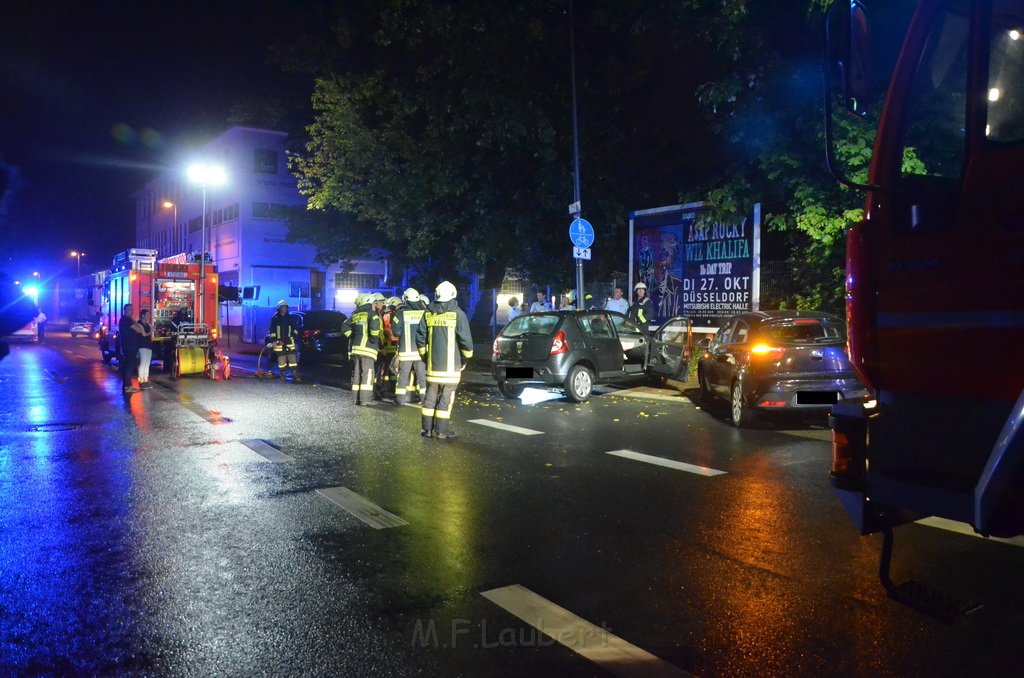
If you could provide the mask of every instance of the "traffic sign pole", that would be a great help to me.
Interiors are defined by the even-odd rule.
[[[570,239],[574,247],[574,256],[576,264],[576,304],[579,309],[585,302],[583,268],[583,259],[589,259],[589,248],[593,245],[595,238],[593,226],[583,218],[576,218],[571,222],[569,230]]]

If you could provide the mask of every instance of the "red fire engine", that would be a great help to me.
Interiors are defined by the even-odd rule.
[[[882,107],[867,185],[853,184],[835,165],[831,141],[832,108],[838,99],[851,112],[862,116],[871,100],[868,18],[860,1],[842,0],[833,5],[826,23],[826,113],[830,167],[841,183],[867,191],[864,218],[848,234],[846,292],[851,360],[876,396],[865,402],[843,402],[834,407],[832,484],[862,534],[883,532],[882,581],[893,592],[888,572],[894,526],[931,516],[970,524],[981,535],[1008,537],[1024,534],[1024,34],[1024,4],[1018,0],[920,1],[911,19]],[[910,169],[904,159],[915,153],[925,168]]]
[[[142,310],[151,310],[153,330],[153,360],[162,362],[166,371],[171,372],[176,376],[207,373],[210,365],[210,348],[215,345],[219,335],[218,312],[218,275],[209,258],[204,267],[196,256],[183,254],[156,261],[156,250],[130,249],[115,256],[111,270],[104,286],[99,346],[103,360],[106,364],[120,354],[118,328],[124,304],[134,304],[136,318]]]

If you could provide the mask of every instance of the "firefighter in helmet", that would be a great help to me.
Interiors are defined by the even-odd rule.
[[[378,357],[380,336],[380,318],[375,307],[378,303],[371,294],[362,294],[357,299],[357,307],[353,313],[343,324],[343,333],[349,340],[349,354],[353,362],[352,381],[355,404],[360,406],[371,404],[374,390],[374,365]]]
[[[462,373],[473,353],[473,345],[468,318],[456,302],[457,290],[452,283],[445,281],[436,286],[436,302],[425,311],[416,333],[416,342],[419,354],[424,357],[426,364],[426,377],[427,387],[422,406],[422,436],[446,439],[455,436],[450,427],[450,419],[455,396]]]
[[[298,319],[289,313],[287,300],[280,300],[277,305],[277,311],[271,319],[269,332],[266,338],[267,346],[272,349],[277,359],[281,381],[286,379],[286,368],[291,370],[293,382],[301,382],[297,370],[296,343],[299,333],[299,326]]]
[[[415,338],[418,327],[426,309],[417,290],[409,287],[403,294],[402,303],[391,322],[391,330],[398,338],[398,376],[395,393],[396,402],[401,405],[406,403],[409,396],[414,396],[425,389],[425,365],[417,349]],[[415,374],[415,384],[411,384],[411,378]]]
[[[395,295],[383,301],[383,308],[380,313],[381,319],[381,345],[380,354],[376,367],[377,389],[376,393],[378,398],[385,399],[394,399],[395,376],[397,371],[398,337],[393,331],[392,324],[398,308],[402,300]]]
[[[627,317],[637,325],[646,331],[654,316],[653,304],[647,293],[647,288],[646,284],[642,282],[638,282],[634,287],[635,299],[632,305],[628,308]]]

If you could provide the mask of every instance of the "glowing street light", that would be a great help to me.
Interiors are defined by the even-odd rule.
[[[197,163],[188,167],[186,174],[189,181],[194,184],[202,187],[202,231],[201,238],[202,242],[201,253],[200,307],[197,317],[200,324],[204,323],[205,297],[205,258],[207,246],[206,239],[206,217],[207,191],[208,187],[214,187],[224,185],[227,181],[226,171],[222,166],[206,163]]]
[[[77,262],[77,275],[80,276],[80,263],[81,257],[86,255],[86,253],[77,251],[71,251],[69,256],[76,258]]]
[[[172,226],[171,237],[172,242],[175,238],[175,234],[178,226],[178,211],[177,204],[169,200],[164,200],[162,204],[162,208],[168,209],[173,208],[173,217],[174,221]]]

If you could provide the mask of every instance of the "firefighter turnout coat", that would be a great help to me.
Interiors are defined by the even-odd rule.
[[[419,354],[425,359],[427,371],[426,375],[427,383],[456,384],[460,383],[462,366],[473,354],[473,342],[467,317],[454,299],[446,302],[435,303],[426,310],[416,332],[416,343]]]
[[[413,362],[422,360],[416,345],[416,335],[418,327],[425,313],[425,306],[420,302],[408,302],[397,310],[391,321],[391,332],[398,337],[398,358],[400,362]]]
[[[381,320],[379,314],[373,310],[372,304],[365,304],[358,307],[343,325],[343,334],[349,338],[349,349],[350,355],[364,357],[377,360],[381,338]]]
[[[280,351],[293,352],[296,348],[296,343],[299,332],[297,318],[291,314],[282,315],[275,313],[271,320],[268,335],[269,340],[273,342],[281,342],[281,347],[274,346],[275,350]]]

